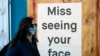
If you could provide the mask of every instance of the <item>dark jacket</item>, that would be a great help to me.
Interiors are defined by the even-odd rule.
[[[21,41],[23,40],[18,40],[16,44],[14,44],[16,45],[11,48],[9,49],[8,50],[5,55],[6,56],[40,56],[39,52],[38,51],[37,44],[36,46],[37,39],[35,37],[32,41],[32,43],[30,43],[28,39]]]

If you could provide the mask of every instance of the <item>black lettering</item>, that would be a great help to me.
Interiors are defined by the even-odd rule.
[[[61,40],[57,37],[56,38],[55,36],[54,41],[57,45],[60,41]]]
[[[60,25],[58,24],[60,23],[55,23],[54,27],[57,31],[58,30]]]
[[[45,23],[42,24],[42,29],[45,29],[43,30],[47,29],[47,24]]]
[[[70,56],[72,54],[68,51],[64,52],[65,51],[58,51],[58,52],[54,50],[54,51],[51,49],[48,50],[49,56]]]
[[[64,23],[64,29],[69,29],[68,30],[70,29],[70,27],[69,23]],[[67,27],[68,28],[66,28],[66,27]]]
[[[52,15],[52,14],[56,15],[56,7],[53,7],[52,11],[50,7],[48,7],[48,15]]]
[[[71,37],[68,37],[68,42],[67,42],[69,45]]]
[[[66,9],[66,14],[69,15],[71,15],[71,9],[69,8]]]
[[[62,15],[65,15],[65,9],[63,7],[60,11],[61,16]]]
[[[53,49],[49,49],[48,54],[49,52],[49,56],[51,56],[51,50]]]
[[[66,51],[65,54],[65,56],[70,56],[71,55],[69,51]]]
[[[60,56],[63,56],[64,52],[62,51],[60,51],[58,55]],[[61,55],[61,54],[62,54],[63,55]]]
[[[57,51],[53,51],[53,55],[51,56],[57,56]]]
[[[51,23],[48,24],[48,29],[53,29],[53,24]]]
[[[49,46],[50,46],[53,40],[53,36],[50,40],[50,37],[48,37],[49,42]]]
[[[73,23],[71,24],[71,28],[72,30],[70,31],[75,32],[77,31],[77,23]]]
[[[57,15],[59,15],[59,6],[57,6]]]

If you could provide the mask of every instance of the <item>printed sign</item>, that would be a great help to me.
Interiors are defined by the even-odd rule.
[[[82,4],[80,3],[41,3],[43,4],[38,4],[37,11],[38,20],[37,21],[38,27],[37,31],[38,29],[38,41],[39,39],[38,48],[41,56],[82,56]]]

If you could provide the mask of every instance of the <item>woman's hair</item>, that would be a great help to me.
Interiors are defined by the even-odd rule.
[[[25,39],[26,36],[29,35],[30,35],[29,29],[32,25],[32,18],[30,17],[25,17],[25,19],[24,17],[20,23],[18,31],[16,36],[15,37],[15,38],[22,39],[22,40]]]
[[[18,40],[25,40],[28,34],[29,36],[31,34],[28,29],[31,27],[32,27],[32,19],[34,18],[30,17],[26,17],[22,19],[19,25],[18,31],[16,35],[12,41],[10,43],[8,48],[10,48],[14,46]]]

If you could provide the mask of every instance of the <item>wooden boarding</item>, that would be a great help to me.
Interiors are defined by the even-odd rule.
[[[100,24],[100,1],[99,1],[99,9],[98,10],[99,13],[97,13],[97,0],[27,0],[27,6],[28,8],[27,8],[28,10],[27,11],[28,11],[28,16],[31,16],[35,18],[35,21],[38,21],[36,19],[37,18],[36,11],[37,10],[37,3],[73,3],[73,2],[82,2],[82,56],[100,56],[100,54],[98,52],[100,52],[99,50],[100,50],[100,48],[99,48],[99,50],[97,48],[100,47],[100,43],[99,43],[100,41],[99,40],[100,40],[100,34],[97,34],[97,31],[100,33],[100,26],[99,26],[99,31],[97,30],[98,29],[97,27],[97,25],[99,25]],[[98,39],[96,35],[98,35],[99,38]],[[99,23],[97,24],[97,21],[98,21]],[[98,17],[99,21],[97,20]],[[97,45],[97,42],[98,42],[98,45]],[[97,17],[97,15],[99,16]],[[99,15],[98,14],[99,14]],[[77,50],[76,50],[77,51]],[[99,54],[99,55],[98,54]]]
[[[99,54],[100,52],[100,0],[98,6],[99,4],[98,8],[98,12],[97,10],[98,14],[98,30],[99,28],[98,35],[98,44],[99,48],[98,46],[99,50]],[[100,54],[98,55],[100,56]]]

